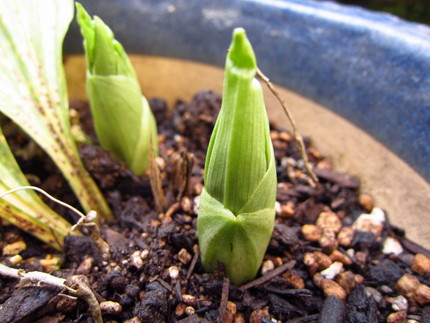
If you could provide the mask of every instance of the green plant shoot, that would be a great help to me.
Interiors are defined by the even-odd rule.
[[[204,188],[200,198],[200,208],[197,221],[197,230],[202,261],[206,270],[213,271],[219,262],[224,264],[227,275],[232,282],[240,284],[254,278],[261,263],[272,233],[274,225],[276,192],[277,182],[274,155],[261,85],[255,78],[257,66],[253,49],[242,28],[236,28],[233,33],[233,38],[226,60],[222,106],[208,148],[205,165]]]
[[[32,191],[27,190],[11,194],[6,195],[0,198],[0,217],[30,234],[38,238],[56,249],[61,250],[63,245],[64,238],[69,232],[71,228],[71,224],[52,210]],[[7,143],[2,131],[0,129],[0,194],[15,188],[30,185],[18,165]]]
[[[87,64],[87,90],[97,135],[102,146],[109,151],[118,159],[124,162],[135,174],[142,175],[149,166],[150,149],[158,150],[157,131],[155,120],[147,100],[142,94],[136,74],[130,61],[121,44],[114,38],[114,34],[104,22],[96,16],[92,20],[81,4],[76,3],[78,20],[84,40],[84,46]]]
[[[17,124],[43,148],[58,166],[78,198],[82,206],[87,212],[94,210],[102,217],[112,218],[111,213],[103,196],[83,165],[71,132],[66,84],[62,62],[62,46],[63,40],[73,15],[73,0],[34,1],[12,0],[3,0],[0,15],[0,110]]]

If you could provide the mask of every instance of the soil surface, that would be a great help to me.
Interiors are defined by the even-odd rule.
[[[157,160],[166,201],[164,208],[155,205],[149,180],[146,176],[137,177],[97,145],[88,107],[85,102],[71,102],[72,109],[79,118],[81,127],[94,144],[81,145],[80,152],[85,164],[108,200],[116,219],[101,226],[102,235],[110,247],[110,258],[104,259],[89,235],[70,236],[66,239],[64,253],[60,254],[14,227],[0,225],[0,246],[2,250],[16,242],[25,241],[26,248],[20,252],[21,261],[3,253],[0,257],[1,263],[28,271],[43,271],[65,278],[75,275],[83,275],[98,300],[105,322],[374,322],[430,322],[430,253],[407,239],[402,229],[391,226],[388,215],[381,209],[374,206],[372,197],[360,191],[360,181],[356,178],[333,170],[329,159],[322,155],[306,140],[308,156],[320,181],[318,188],[311,186],[296,141],[286,132],[277,128],[271,131],[277,163],[278,185],[275,230],[257,279],[242,286],[235,286],[223,277],[223,267],[210,274],[204,272],[200,261],[195,227],[200,193],[202,189],[205,154],[222,98],[211,91],[201,91],[190,103],[178,102],[174,110],[169,110],[162,99],[151,99],[150,103],[159,126],[160,156]],[[18,286],[16,280],[0,277],[0,322],[94,322],[86,300],[66,296],[67,292],[45,286]],[[23,134],[8,130],[8,137],[21,166],[32,183],[70,204],[78,206],[74,195],[51,161]],[[78,218],[66,209],[45,201],[74,224]]]

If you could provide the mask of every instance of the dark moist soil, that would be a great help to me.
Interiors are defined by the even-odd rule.
[[[104,261],[89,236],[71,236],[66,239],[64,254],[59,254],[17,229],[9,226],[0,226],[0,248],[5,247],[23,239],[28,247],[20,253],[22,261],[13,266],[14,257],[1,255],[0,262],[17,268],[46,271],[61,277],[79,274],[86,276],[101,305],[104,321],[117,322],[270,322],[405,322],[430,322],[430,311],[427,296],[417,296],[416,286],[407,292],[399,288],[398,280],[408,273],[417,279],[425,295],[429,285],[429,273],[419,265],[429,252],[406,239],[403,230],[390,225],[388,218],[379,223],[356,220],[360,214],[371,212],[374,207],[372,197],[359,191],[360,182],[357,178],[332,170],[330,162],[306,141],[308,155],[321,182],[320,188],[310,186],[296,142],[287,132],[277,129],[271,131],[277,162],[278,186],[275,230],[257,279],[243,286],[235,286],[223,278],[222,266],[216,273],[208,274],[203,271],[199,257],[196,233],[198,198],[203,186],[203,172],[205,153],[222,97],[209,91],[201,91],[190,103],[178,102],[174,110],[169,110],[162,99],[149,100],[159,126],[160,156],[158,160],[167,202],[165,212],[157,212],[153,201],[150,184],[146,177],[137,177],[97,145],[82,145],[80,151],[86,166],[106,196],[116,220],[102,225],[103,235],[110,247],[111,258]],[[58,289],[39,286],[18,287],[16,280],[0,278],[0,322],[92,322],[86,301],[60,296]],[[24,136],[8,129],[9,138],[21,165],[31,182],[67,202],[77,206],[76,199],[52,163]],[[74,101],[71,108],[80,118],[83,131],[96,143],[87,103]],[[398,255],[381,252],[387,237],[398,241],[403,251]],[[74,224],[77,218],[67,210],[47,202]]]

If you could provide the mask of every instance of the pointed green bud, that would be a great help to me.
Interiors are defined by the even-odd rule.
[[[257,66],[253,49],[243,29],[238,28],[233,31],[233,38],[226,61],[222,106],[212,135],[206,157],[204,187],[200,200],[200,208],[197,223],[197,229],[202,261],[206,270],[213,271],[218,263],[224,264],[227,275],[233,283],[239,284],[254,278],[260,265],[273,231],[274,223],[277,180],[273,147],[271,142],[268,119],[264,103],[261,85],[255,78]]]
[[[142,96],[137,76],[129,59],[121,44],[114,39],[114,35],[110,28],[98,17],[91,18],[82,6],[77,2],[77,17],[84,40],[84,46],[87,63],[87,90],[97,135],[102,146],[120,160],[124,162],[136,174],[141,176],[149,166],[150,149],[158,150],[157,131],[155,120],[146,98]]]

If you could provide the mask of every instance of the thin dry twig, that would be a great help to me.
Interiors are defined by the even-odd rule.
[[[305,165],[306,171],[312,180],[310,183],[313,187],[319,186],[319,182],[317,177],[313,171],[311,167],[307,156],[305,147],[304,142],[302,136],[298,133],[297,128],[295,122],[284,101],[281,97],[279,93],[270,81],[268,77],[263,74],[260,69],[257,68],[257,75],[265,82],[272,93],[273,93],[280,103],[291,125],[294,137],[298,143],[300,152]]]
[[[181,200],[183,196],[188,194],[190,189],[190,183],[192,175],[192,170],[194,163],[194,156],[184,149],[181,150],[172,155],[170,159],[170,162],[172,166],[172,169],[170,182],[171,190],[176,193],[176,200],[179,201]]]
[[[282,265],[267,273],[263,276],[250,282],[246,284],[241,286],[239,290],[244,291],[250,288],[258,286],[263,284],[286,271],[291,269],[295,266],[296,262],[296,261],[292,260]]]
[[[179,202],[175,202],[177,203],[172,204],[168,209],[165,214],[166,217],[171,218],[177,212],[178,212],[181,207],[181,204]]]
[[[190,278],[193,272],[200,255],[200,253],[198,252],[196,252],[193,257],[190,265],[187,272],[186,279],[187,281]]]
[[[230,282],[228,278],[224,278],[223,281],[222,291],[220,304],[219,311],[219,316],[217,321],[218,323],[222,323],[225,322],[225,318],[227,309],[227,305],[229,296],[229,288]]]
[[[153,150],[151,147],[150,152],[150,161],[149,178],[151,189],[153,195],[154,201],[155,206],[158,213],[163,213],[167,205],[164,191],[162,187],[162,183],[160,169],[157,163],[155,155]]]

